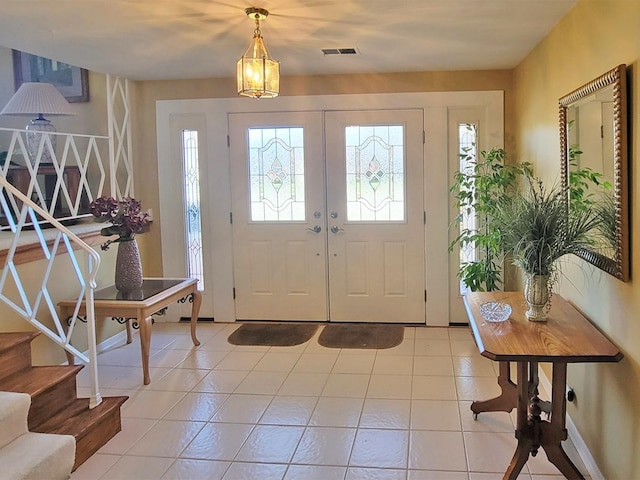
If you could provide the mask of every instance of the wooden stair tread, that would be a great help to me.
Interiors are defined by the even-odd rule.
[[[36,337],[40,335],[40,332],[36,331],[30,332],[8,332],[0,334],[0,355],[5,351],[15,347],[20,344],[30,342]]]
[[[7,391],[27,393],[33,397],[38,395],[66,379],[75,376],[83,368],[83,364],[73,366],[36,366],[21,370],[1,380],[0,381],[0,390]]]
[[[72,435],[77,439],[82,438],[96,424],[115,410],[120,409],[121,405],[129,398],[126,396],[118,396],[114,397],[104,397],[102,403],[92,409],[89,409],[89,398],[79,398],[66,408],[38,426],[34,431],[42,433],[48,433]]]

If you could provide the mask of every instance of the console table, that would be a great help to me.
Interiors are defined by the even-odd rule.
[[[137,291],[126,294],[118,291],[114,285],[94,290],[94,307],[96,319],[103,317],[122,317],[126,319],[127,337],[127,343],[132,343],[130,319],[137,319],[140,329],[140,338],[142,355],[143,379],[145,385],[150,384],[149,367],[149,355],[152,325],[152,319],[151,315],[165,308],[174,302],[189,299],[192,303],[190,327],[192,340],[194,345],[201,345],[196,336],[196,324],[201,303],[201,294],[197,289],[197,280],[192,278],[184,279],[158,278],[144,278],[142,288]],[[58,303],[61,318],[67,318],[73,315],[79,300],[74,299]],[[86,315],[86,304],[84,299],[81,303],[78,315]],[[74,356],[67,351],[67,357],[71,366],[74,362]]]
[[[622,353],[592,324],[561,296],[554,294],[552,300],[547,322],[532,322],[526,319],[523,292],[488,292],[469,294],[463,297],[474,339],[480,352],[484,356],[500,363],[498,382],[503,392],[494,399],[472,403],[471,409],[476,416],[480,413],[491,411],[510,411],[517,407],[517,415],[515,436],[518,440],[517,448],[504,476],[503,480],[515,480],[531,454],[535,456],[541,446],[549,459],[568,480],[584,480],[583,476],[568,457],[562,447],[561,442],[567,439],[566,422],[566,388],[567,364],[583,362],[619,362],[623,357]],[[508,303],[514,311],[506,322],[492,323],[484,320],[480,312],[480,304],[494,301]],[[542,401],[538,396],[538,362],[552,363],[552,389],[550,402]],[[515,384],[510,380],[510,362],[515,362],[517,379]],[[543,420],[541,414],[547,412],[549,419]]]

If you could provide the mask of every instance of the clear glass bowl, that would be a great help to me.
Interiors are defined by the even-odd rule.
[[[482,316],[486,321],[491,322],[502,322],[507,320],[512,313],[512,309],[510,305],[505,303],[499,302],[488,302],[480,305],[480,311]]]

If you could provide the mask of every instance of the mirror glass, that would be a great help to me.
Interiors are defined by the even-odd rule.
[[[627,180],[627,101],[625,65],[620,65],[560,99],[559,104],[560,112],[561,170],[563,184],[569,190],[569,208],[589,208],[594,210],[600,219],[600,227],[593,234],[594,245],[592,250],[583,250],[579,256],[608,273],[624,281],[629,280],[629,234]]]

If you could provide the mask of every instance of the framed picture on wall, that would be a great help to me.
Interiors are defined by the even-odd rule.
[[[88,71],[84,69],[46,58],[33,55],[24,52],[13,50],[14,83],[16,91],[23,82],[44,82],[53,84],[61,92],[68,102],[85,102],[89,101]]]

